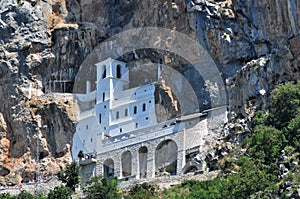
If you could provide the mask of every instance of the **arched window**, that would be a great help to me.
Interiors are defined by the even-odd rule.
[[[119,111],[117,111],[116,114],[116,119],[119,119]]]
[[[118,64],[116,68],[116,74],[117,72],[116,76],[117,78],[121,78],[121,65]]]
[[[102,77],[103,79],[106,78],[106,65],[103,65],[102,72]]]
[[[128,109],[125,109],[125,117],[129,116],[128,115]]]

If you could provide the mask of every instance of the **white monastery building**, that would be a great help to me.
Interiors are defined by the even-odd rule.
[[[77,154],[81,151],[85,154],[85,158],[80,158],[79,162],[81,166],[82,178],[82,185],[84,186],[86,182],[91,176],[98,175],[105,175],[110,178],[115,177],[122,179],[134,178],[132,179],[149,178],[164,174],[176,175],[193,171],[202,171],[204,164],[199,155],[202,150],[206,150],[207,146],[212,141],[211,134],[214,127],[224,123],[219,114],[227,111],[220,109],[206,113],[197,113],[172,119],[161,123],[157,122],[156,106],[155,97],[157,87],[155,82],[133,88],[129,88],[130,79],[128,66],[123,62],[109,58],[96,64],[97,69],[96,90],[91,92],[91,84],[88,80],[86,88],[86,94],[76,94],[81,111],[74,136],[72,149],[73,159],[78,159]],[[215,121],[212,126],[209,117]]]

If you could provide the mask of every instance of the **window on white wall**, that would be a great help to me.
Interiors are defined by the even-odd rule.
[[[119,111],[117,111],[116,114],[116,119],[119,119]]]
[[[138,128],[138,123],[135,123],[135,127]]]
[[[102,114],[99,114],[99,122],[101,125],[102,119]]]
[[[146,111],[146,105],[147,104],[143,103],[143,107],[142,108],[143,112]]]
[[[116,76],[117,78],[121,78],[121,65],[118,64],[116,68],[116,74],[117,72]]]
[[[102,93],[102,99],[103,97],[102,101],[105,101],[105,92]]]
[[[103,67],[102,70],[102,77],[103,79],[106,78],[106,65],[101,66]]]
[[[136,114],[137,114],[137,106],[134,106],[134,108],[133,113]]]
[[[125,117],[129,116],[128,115],[128,109],[125,109]]]

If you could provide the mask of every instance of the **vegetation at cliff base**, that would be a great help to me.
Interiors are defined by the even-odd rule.
[[[139,189],[135,188],[130,192],[126,198],[133,198],[140,193],[146,193],[147,198],[152,198],[179,199],[183,198],[194,199],[202,199],[243,198],[274,198],[278,197],[283,198],[298,197],[297,189],[293,188],[300,186],[300,167],[298,165],[300,153],[300,81],[296,84],[292,83],[288,83],[280,85],[271,92],[271,106],[269,112],[257,111],[255,116],[252,121],[253,128],[252,133],[249,137],[245,139],[242,145],[226,157],[219,163],[219,168],[225,173],[212,180],[204,181],[189,180],[184,182],[179,185],[155,194],[149,194],[149,189],[139,185]],[[284,165],[290,169],[288,175],[281,175],[281,168]],[[286,191],[283,187],[289,183],[292,190]],[[241,149],[245,152],[240,155],[235,155],[240,153]]]
[[[87,183],[87,185],[85,189],[84,188],[85,198],[90,199],[121,199],[121,192],[119,191],[117,186],[118,182],[117,178],[110,180],[108,178],[101,176],[94,176],[96,177],[92,177]]]
[[[79,172],[80,167],[79,166],[76,162],[72,162],[72,163],[67,165],[65,171],[58,172],[57,176],[60,181],[66,184],[66,187],[70,188],[74,193],[75,189],[79,184],[80,183]]]

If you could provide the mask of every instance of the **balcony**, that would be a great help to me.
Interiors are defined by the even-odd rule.
[[[79,162],[80,166],[84,166],[96,163],[97,162],[96,158],[89,158],[87,159],[83,159],[79,160]]]

